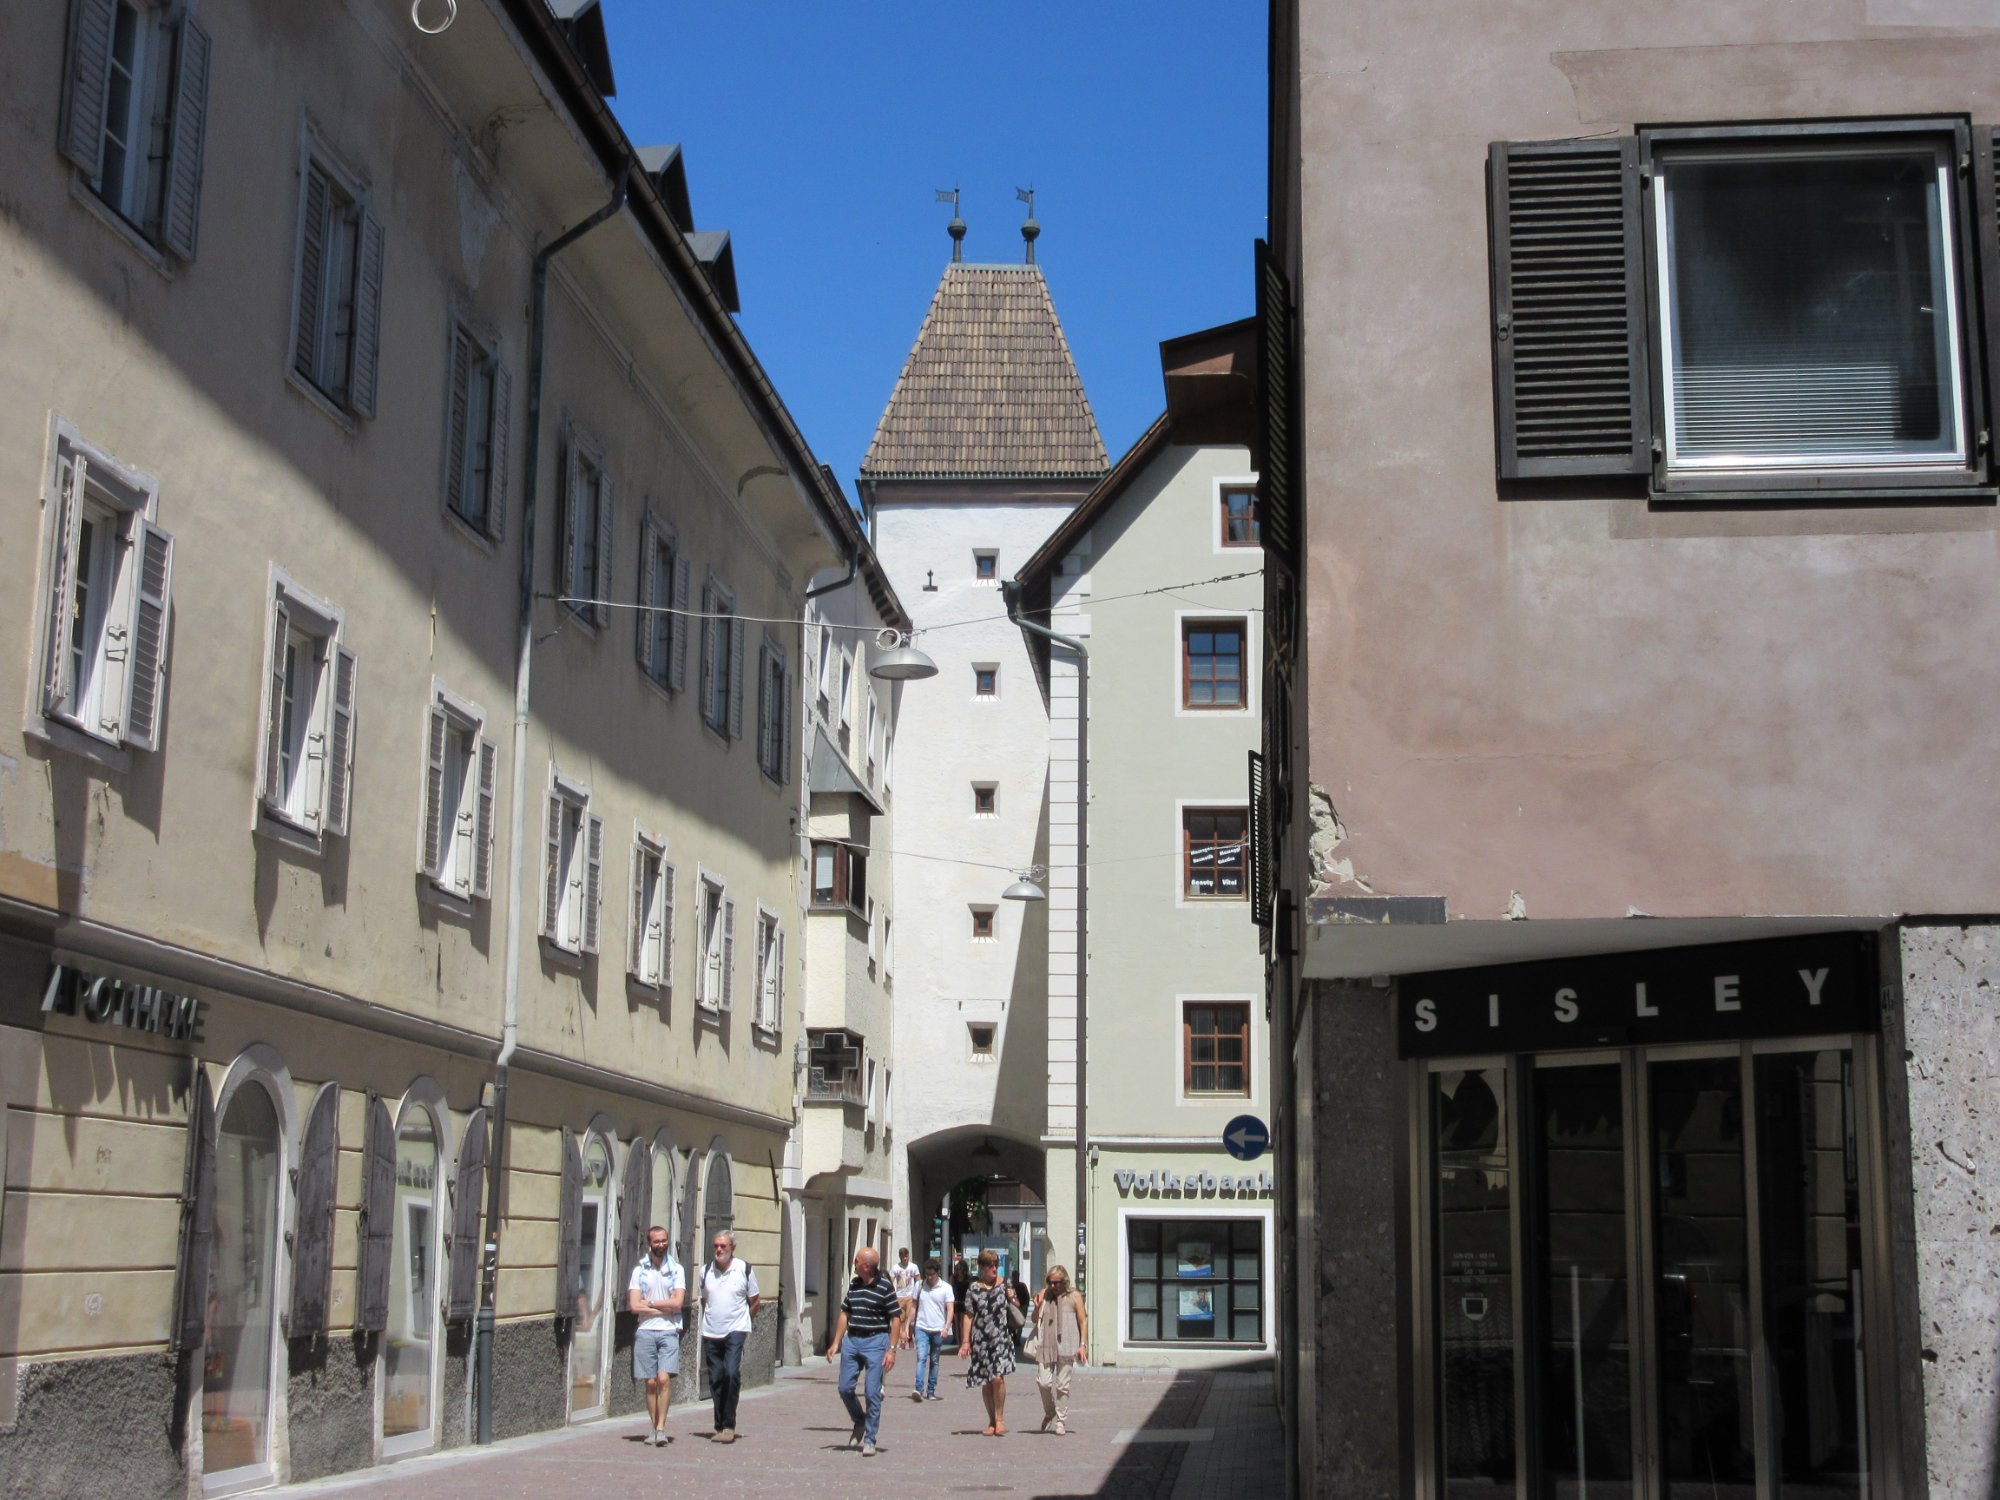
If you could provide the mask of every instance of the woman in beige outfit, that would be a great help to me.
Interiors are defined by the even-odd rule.
[[[1087,1362],[1087,1313],[1082,1295],[1071,1288],[1066,1267],[1054,1266],[1048,1270],[1044,1287],[1034,1299],[1033,1314],[1036,1339],[1037,1380],[1044,1411],[1042,1430],[1047,1430],[1052,1422],[1055,1435],[1065,1435],[1073,1367]]]

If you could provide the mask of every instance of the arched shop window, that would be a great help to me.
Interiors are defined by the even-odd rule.
[[[718,1147],[709,1152],[703,1207],[703,1245],[708,1247],[717,1231],[733,1229],[734,1221],[733,1181],[730,1158],[725,1150]]]
[[[613,1235],[613,1150],[607,1132],[595,1128],[585,1137],[580,1156],[580,1190],[575,1221],[574,1275],[567,1306],[558,1311],[570,1319],[570,1413],[573,1420],[602,1415],[605,1409],[606,1358],[610,1344],[610,1310],[606,1295]]]
[[[381,1425],[384,1456],[423,1451],[435,1446],[443,1216],[441,1169],[447,1155],[441,1121],[441,1095],[424,1079],[406,1094],[396,1128],[391,1260],[383,1351],[383,1389]]]
[[[668,1131],[662,1130],[655,1136],[651,1149],[650,1213],[648,1227],[656,1223],[668,1231],[670,1245],[679,1246],[679,1226],[675,1191],[676,1163]]]

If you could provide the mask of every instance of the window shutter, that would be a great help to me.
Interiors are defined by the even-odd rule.
[[[477,1108],[468,1120],[453,1182],[451,1227],[447,1247],[449,1273],[446,1321],[458,1323],[470,1321],[477,1311],[483,1201],[488,1150],[486,1111]]]
[[[1984,463],[1990,483],[2000,466],[2000,412],[2000,149],[2000,127],[1976,124],[1972,128],[1974,159],[1975,244],[1979,261],[1979,279],[1984,318],[1984,384],[1985,406],[1978,419],[1985,424]]]
[[[173,542],[171,536],[143,519],[134,518],[133,556],[137,567],[136,587],[131,590],[132,609],[122,722],[124,739],[136,748],[149,751],[157,749],[162,708],[162,678],[168,624]]]
[[[497,749],[493,741],[482,736],[478,741],[478,786],[474,843],[474,869],[472,895],[479,899],[490,899],[494,843],[497,778]]]
[[[558,794],[550,792],[546,801],[545,894],[541,934],[555,940],[559,935],[558,921],[563,895],[561,864],[564,814],[564,801]]]
[[[722,918],[723,924],[720,983],[718,996],[719,1008],[729,1010],[733,1008],[734,942],[734,918],[735,904],[733,900],[724,900]]]
[[[1271,921],[1271,897],[1275,852],[1271,843],[1270,812],[1266,788],[1264,758],[1257,750],[1248,751],[1249,791],[1249,848],[1248,852],[1251,886],[1251,919],[1256,925],[1268,927]]]
[[[355,653],[343,645],[333,648],[333,692],[327,766],[326,831],[331,834],[347,835],[351,794],[357,664]]]
[[[299,256],[295,299],[293,368],[297,374],[317,384],[319,378],[320,310],[325,291],[324,280],[326,244],[331,197],[329,180],[317,166],[308,162],[303,190]]]
[[[757,721],[757,758],[760,767],[775,769],[774,760],[775,756],[773,710],[776,706],[769,701],[770,694],[774,691],[773,676],[774,649],[766,642],[760,648],[760,700]]]
[[[644,1251],[645,1232],[649,1224],[648,1199],[651,1185],[648,1159],[649,1151],[643,1140],[635,1140],[628,1150],[619,1199],[618,1230],[615,1253],[617,1257],[616,1274],[610,1283],[615,1287],[624,1287]]]
[[[583,930],[582,951],[595,955],[599,951],[601,927],[603,846],[604,819],[592,815],[587,820],[586,834],[587,844],[586,880],[583,895]]]
[[[447,833],[443,826],[443,799],[447,744],[451,721],[442,705],[434,701],[428,710],[422,865],[424,875],[435,882],[441,877],[445,856]]]
[[[1650,378],[1643,273],[1640,184],[1636,137],[1493,143],[1489,153],[1495,407],[1500,478],[1647,474],[1652,467]]]
[[[635,613],[636,625],[635,639],[637,660],[642,671],[649,677],[654,677],[664,664],[655,662],[656,621],[654,612],[656,607],[666,601],[657,600],[654,580],[658,535],[651,514],[642,516],[638,568],[638,601],[641,608]]]
[[[285,657],[289,631],[289,614],[282,598],[273,598],[270,677],[267,688],[263,732],[263,780],[261,795],[265,804],[275,809],[282,807],[284,791],[282,783],[282,713],[285,679]]]
[[[591,613],[593,622],[601,630],[609,625],[613,572],[612,568],[615,506],[613,480],[608,471],[600,470],[599,482],[595,563],[590,584],[594,602]]]
[[[210,68],[211,43],[208,34],[187,14],[178,23],[173,98],[166,172],[167,198],[163,224],[166,247],[183,260],[193,260],[197,245],[205,124],[206,97]]]
[[[630,852],[630,904],[628,922],[628,972],[643,983],[652,981],[647,971],[645,941],[648,925],[646,921],[647,897],[645,846],[635,839]]]
[[[558,1320],[568,1322],[574,1318],[577,1293],[581,1283],[581,1249],[579,1230],[582,1212],[583,1172],[578,1137],[566,1127],[561,1130],[561,1177],[559,1190],[555,1312]]]
[[[393,1257],[393,1228],[395,1213],[395,1131],[386,1105],[379,1097],[370,1097],[364,1141],[354,1329],[358,1332],[379,1333],[386,1329],[389,1291]]]
[[[716,618],[716,589],[711,581],[705,584],[702,596],[702,616],[700,634],[699,690],[701,715],[705,721],[710,721],[714,697],[715,632],[723,626]]]
[[[71,690],[71,668],[68,627],[73,613],[80,530],[88,462],[80,455],[72,455],[61,473],[56,500],[49,606],[49,626],[42,709],[46,714],[66,710]]]
[[[1294,445],[1297,416],[1297,360],[1296,321],[1289,281],[1267,242],[1258,241],[1256,254],[1257,284],[1258,360],[1260,392],[1257,439],[1252,461],[1258,472],[1259,537],[1264,551],[1296,570],[1299,559],[1297,467]]]
[[[445,499],[449,508],[462,515],[465,509],[466,460],[468,443],[478,440],[468,429],[471,397],[472,370],[476,355],[470,336],[463,327],[454,326],[451,338],[445,464]]]
[[[780,655],[779,687],[780,785],[790,786],[794,767],[793,728],[797,692],[790,678],[788,662],[781,650]],[[884,780],[886,789],[886,763]]]
[[[326,1331],[330,1292],[338,1154],[339,1084],[325,1083],[315,1098],[302,1135],[294,1192],[296,1206],[295,1229],[292,1239],[292,1297],[286,1335],[293,1339],[322,1336]]]
[[[488,537],[497,542],[504,538],[506,522],[511,423],[510,418],[511,378],[506,366],[496,360],[493,375],[492,409],[490,415],[490,444],[486,522]]]
[[[684,692],[686,685],[686,672],[690,622],[683,612],[672,617],[670,629],[671,648],[670,687],[675,693]],[[686,611],[691,598],[691,564],[684,551],[676,546],[673,558],[673,596],[670,604],[678,611]]]
[[[660,945],[660,970],[658,981],[663,988],[672,989],[673,962],[675,947],[675,871],[673,866],[663,862],[661,872],[660,911],[661,938]]]
[[[217,1124],[213,1092],[205,1069],[198,1060],[193,1065],[194,1076],[189,1107],[189,1129],[182,1190],[172,1346],[177,1354],[199,1349],[205,1341],[214,1226],[214,1207],[217,1167]]]
[[[351,405],[357,415],[372,419],[376,412],[379,354],[380,319],[385,253],[385,231],[380,221],[364,211],[361,220],[354,300],[355,335],[351,387]]]
[[[731,670],[729,717],[729,735],[732,740],[739,740],[743,734],[745,629],[742,619],[734,614],[734,605],[732,600],[732,616],[729,621]]]
[[[72,0],[60,146],[63,154],[90,177],[94,185],[98,181],[109,88],[111,48],[116,16],[116,0]]]

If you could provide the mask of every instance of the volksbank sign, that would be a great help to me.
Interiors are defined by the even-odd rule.
[[[1271,1195],[1275,1190],[1275,1180],[1270,1172],[1236,1174],[1203,1168],[1180,1173],[1162,1169],[1143,1171],[1117,1169],[1112,1174],[1115,1186],[1121,1195],[1144,1194],[1177,1194],[1185,1196],[1212,1196],[1227,1194],[1236,1196]]]
[[[1838,933],[1797,938],[1554,960],[1514,965],[1404,975],[1399,981],[1397,1028],[1399,1056],[1411,1058],[1848,1033],[1876,1029],[1875,935]]]

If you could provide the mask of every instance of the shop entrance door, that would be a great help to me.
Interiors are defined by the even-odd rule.
[[[1864,1082],[1872,1045],[1865,1037],[1425,1063],[1421,1131],[1420,1477],[1423,1493],[1455,1500],[1512,1494],[1546,1500],[1842,1500],[1881,1495],[1888,1468],[1873,1451],[1866,1327],[1875,1267],[1871,1094]]]

